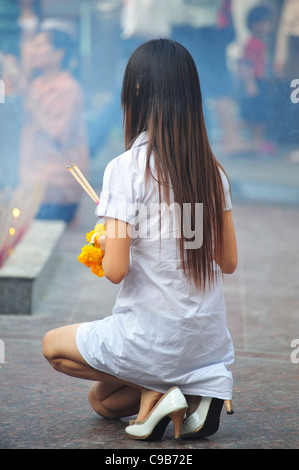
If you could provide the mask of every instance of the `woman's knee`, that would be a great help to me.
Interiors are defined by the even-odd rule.
[[[55,368],[55,364],[59,358],[57,354],[57,351],[55,346],[56,342],[56,337],[55,330],[50,330],[50,331],[46,333],[43,339],[42,346],[42,351],[44,356],[50,364]]]
[[[72,360],[78,361],[82,361],[82,357],[78,352],[76,345],[76,332],[79,324],[76,324],[54,329],[46,333],[43,339],[42,349],[44,357],[48,360],[53,367],[59,362],[61,358],[66,358]]]

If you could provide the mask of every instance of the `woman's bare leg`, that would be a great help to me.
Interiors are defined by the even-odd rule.
[[[139,410],[141,392],[135,388],[125,385],[118,385],[105,382],[95,382],[90,389],[88,398],[93,409],[101,416],[114,419],[137,414]]]
[[[97,370],[90,367],[82,357],[76,345],[76,333],[80,324],[75,324],[49,331],[45,336],[43,342],[43,354],[55,370],[70,376],[90,380],[96,381],[89,393],[89,399],[92,406],[98,414],[105,417],[116,418],[133,414],[138,412],[142,387]]]
[[[189,416],[195,412],[199,405],[201,400],[201,396],[187,395],[185,395],[186,400],[188,404],[187,415],[188,416]]]
[[[164,394],[159,392],[147,389],[143,389],[141,393],[140,408],[139,410],[137,419],[140,420],[144,419],[150,412],[155,405],[162,396]]]
[[[76,333],[80,324],[74,324],[49,331],[45,336],[43,342],[43,354],[55,370],[70,376],[88,380],[92,380],[96,382],[91,388],[89,394],[89,400],[91,405],[96,412],[102,416],[109,418],[117,418],[138,413],[138,419],[144,419],[162,395],[162,393],[150,390],[140,386],[123,380],[92,368],[88,364],[81,355],[76,344]]]

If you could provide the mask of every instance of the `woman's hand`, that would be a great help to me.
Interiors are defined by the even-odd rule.
[[[106,234],[103,235],[102,235],[97,239],[97,243],[99,246],[103,254],[103,256],[105,256],[106,240]]]

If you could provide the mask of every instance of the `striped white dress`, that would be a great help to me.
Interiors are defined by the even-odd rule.
[[[213,288],[203,293],[188,283],[180,266],[176,236],[176,225],[166,212],[162,212],[162,236],[159,231],[159,211],[155,210],[159,201],[158,185],[153,178],[147,186],[144,177],[146,157],[147,137],[145,133],[140,135],[131,149],[110,162],[105,171],[97,214],[100,218],[111,217],[131,223],[134,228],[130,251],[130,268],[121,286],[112,312],[107,312],[107,317],[98,321],[83,323],[77,331],[77,346],[84,359],[94,368],[123,379],[161,392],[167,391],[171,386],[178,385],[183,393],[227,399],[232,399],[233,380],[229,367],[233,361],[234,353],[232,340],[226,324],[226,308],[222,288],[221,275]],[[222,174],[226,200],[224,210],[232,209],[227,178]],[[215,270],[220,269],[215,263]],[[164,223],[167,218],[169,225]]]

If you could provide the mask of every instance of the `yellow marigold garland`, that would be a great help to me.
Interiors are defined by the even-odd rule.
[[[104,224],[97,224],[94,230],[86,234],[86,239],[89,243],[81,249],[81,253],[78,257],[78,261],[82,263],[86,266],[90,268],[92,273],[99,277],[103,277],[105,275],[102,266],[103,254],[97,242],[98,238],[105,233]]]

